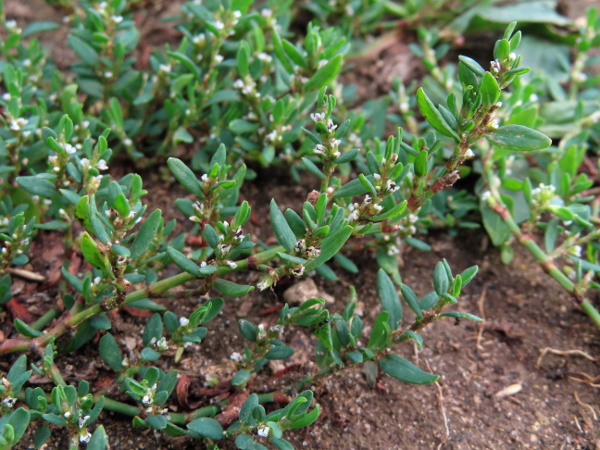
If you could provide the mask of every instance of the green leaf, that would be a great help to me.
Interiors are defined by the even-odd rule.
[[[251,342],[255,342],[257,335],[257,329],[253,324],[246,320],[242,319],[238,320],[238,325],[240,332],[244,338]]]
[[[327,85],[333,81],[340,71],[343,57],[339,54],[334,57],[326,64],[315,72],[315,73],[304,86],[305,91],[315,90]]]
[[[51,432],[50,427],[45,425],[40,425],[36,430],[33,438],[34,448],[37,449],[41,448],[45,442],[50,438]],[[91,440],[86,449],[90,449]]]
[[[24,322],[20,319],[15,319],[14,324],[15,328],[19,334],[24,335],[22,336],[33,338],[38,337],[43,335],[43,333],[31,327]]]
[[[39,229],[48,230],[63,230],[69,227],[69,224],[66,222],[58,220],[53,220],[40,224],[35,224],[35,228]]]
[[[107,262],[103,253],[99,249],[97,244],[89,234],[87,231],[82,234],[81,241],[81,250],[86,260],[95,267],[103,271],[107,270]]]
[[[293,232],[286,220],[283,214],[279,209],[274,199],[272,199],[270,205],[270,216],[273,229],[278,242],[281,245],[289,251],[293,251],[297,241]]]
[[[505,125],[485,135],[488,140],[501,149],[516,151],[529,151],[543,149],[549,147],[552,142],[547,136],[540,132],[521,125]]]
[[[381,369],[389,375],[401,381],[412,384],[428,384],[435,383],[439,378],[439,376],[426,372],[400,356],[394,355],[388,355],[379,361]]]
[[[462,282],[462,287],[466,286],[476,275],[478,271],[478,266],[472,266],[466,269],[460,274]]]
[[[233,377],[231,382],[233,386],[240,386],[244,384],[250,379],[251,375],[250,371],[244,370],[240,370]]]
[[[255,286],[247,285],[242,285],[226,280],[220,278],[215,280],[214,285],[215,288],[224,295],[232,297],[238,297],[246,294],[253,290]]]
[[[302,157],[302,161],[307,170],[314,175],[323,180],[326,179],[326,175],[309,159],[306,157]]]
[[[118,372],[122,370],[123,366],[122,364],[123,358],[117,343],[114,337],[110,333],[106,333],[100,340],[99,345],[99,351],[101,356],[108,365],[114,370]]]
[[[20,176],[16,178],[17,184],[30,194],[35,195],[42,197],[49,198],[56,194],[56,189],[53,183],[46,179],[40,178],[36,176]]]
[[[422,336],[411,330],[408,330],[403,333],[403,336],[406,336],[413,340],[417,343],[419,352],[422,349],[423,344],[423,340]]]
[[[30,412],[22,407],[17,409],[12,413],[8,419],[7,424],[12,426],[14,435],[12,441],[15,443],[19,441],[25,432],[30,422]]]
[[[243,77],[249,76],[249,56],[251,52],[248,42],[244,41],[240,41],[240,45],[239,45],[236,57],[238,73]]]
[[[498,99],[500,97],[501,91],[496,80],[493,75],[489,72],[485,72],[481,83],[479,87],[479,92],[482,97],[483,104],[487,105],[491,105],[495,103]]]
[[[197,77],[199,76],[199,72],[198,67],[187,55],[181,53],[170,51],[166,51],[167,55],[172,58],[182,63],[182,65],[186,68],[188,72],[193,74]]]
[[[439,318],[444,317],[449,317],[457,319],[466,319],[481,322],[484,320],[480,318],[479,317],[469,313],[463,312],[453,311],[451,312],[443,313],[438,316]]]
[[[104,450],[108,448],[108,440],[106,432],[103,425],[99,425],[95,430],[89,442],[86,447],[86,450]]]
[[[448,291],[450,283],[448,277],[446,270],[442,262],[438,262],[435,267],[433,275],[433,280],[434,288],[437,294],[441,296]]]
[[[419,88],[417,92],[417,102],[420,112],[435,129],[445,136],[453,138],[456,142],[460,142],[460,138],[456,131],[450,127],[444,119],[439,111],[424,92],[423,88]]]
[[[402,318],[402,308],[399,297],[394,284],[382,268],[378,270],[377,277],[377,291],[383,310],[389,312],[388,323],[391,329],[396,329],[399,325],[399,323]]]
[[[159,339],[162,337],[163,327],[163,323],[160,314],[154,313],[150,318],[146,324],[143,333],[142,337],[142,341],[145,346],[149,345],[152,338]]]
[[[96,67],[99,63],[99,55],[97,51],[90,45],[86,42],[79,38],[73,35],[70,35],[66,38],[69,44],[77,55],[86,65]]]
[[[316,268],[323,264],[336,255],[352,234],[353,228],[348,225],[344,225],[334,232],[329,234],[324,240],[321,246],[321,252],[319,256],[306,265],[306,270],[311,270]]]
[[[402,284],[401,288],[401,292],[403,297],[409,306],[415,313],[418,319],[422,319],[422,314],[418,299],[416,295],[412,289],[406,284]]]
[[[196,264],[190,259],[182,253],[172,247],[168,246],[167,251],[168,255],[173,259],[173,261],[178,267],[186,272],[196,276],[199,276],[200,267]]]
[[[147,250],[149,245],[155,237],[159,226],[161,222],[161,209],[156,209],[146,219],[141,226],[130,249],[131,257],[135,259],[143,255]]]
[[[21,34],[21,38],[24,38],[32,34],[55,30],[59,28],[59,26],[56,22],[48,21],[41,21],[39,22],[34,22],[30,24],[23,30]]]
[[[390,334],[390,327],[388,323],[388,319],[389,313],[386,311],[382,311],[377,317],[374,323],[368,342],[367,347],[374,352],[377,352],[383,349],[387,346]]]
[[[294,349],[291,348],[284,345],[279,346],[271,346],[266,353],[265,358],[269,360],[280,360],[287,359],[295,353]]]
[[[190,133],[185,127],[181,126],[179,127],[178,127],[173,136],[173,142],[176,144],[180,142],[188,143],[192,143],[194,140],[193,136]]]
[[[233,133],[240,134],[253,133],[258,129],[260,125],[256,122],[252,122],[241,119],[235,119],[229,123],[229,128]]]
[[[150,415],[146,417],[146,421],[149,426],[155,429],[160,430],[166,428],[167,424],[167,420],[165,416],[161,415]]]
[[[295,46],[287,40],[283,38],[282,42],[282,46],[288,57],[297,65],[304,69],[309,69],[305,58]]]
[[[203,437],[215,440],[219,440],[223,438],[223,431],[222,427],[219,422],[211,418],[204,417],[194,420],[186,425],[189,430]]]
[[[320,406],[318,403],[313,410],[309,413],[298,419],[291,424],[286,428],[291,429],[296,429],[306,427],[310,425],[316,421],[319,415],[320,411]]]
[[[191,169],[186,166],[182,161],[174,157],[170,157],[167,162],[168,165],[174,176],[183,187],[193,194],[199,197],[203,196],[202,186]]]

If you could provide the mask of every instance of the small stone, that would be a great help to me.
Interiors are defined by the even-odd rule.
[[[494,397],[499,398],[510,396],[514,395],[518,393],[522,390],[522,385],[519,383],[515,383],[499,391],[495,394],[494,393]]]
[[[242,302],[236,314],[239,317],[247,317],[252,307],[252,302],[248,301],[244,301],[246,302]]]
[[[312,298],[320,298],[325,299],[326,303],[331,304],[335,302],[335,299],[331,296],[319,290],[312,279],[308,278],[297,283],[285,291],[283,295],[285,301],[292,306],[297,306]]]

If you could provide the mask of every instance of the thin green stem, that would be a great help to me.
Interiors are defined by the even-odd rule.
[[[58,308],[54,307],[49,310],[39,318],[32,324],[30,325],[33,329],[38,330],[42,329],[55,318],[59,315],[60,311]]]
[[[488,203],[491,209],[497,213],[508,228],[517,241],[527,249],[538,262],[544,271],[557,281],[575,300],[598,328],[600,328],[600,313],[580,291],[574,283],[554,264],[553,259],[540,248],[530,235],[523,233],[521,229],[512,216],[510,212],[502,202],[498,191],[493,181],[493,175],[491,169],[491,158],[484,158],[484,164],[485,168],[484,173],[486,183],[491,192],[491,197]]]
[[[78,325],[106,310],[106,304],[111,302],[109,297],[101,303],[93,305],[60,321],[56,326],[41,336],[33,339],[8,339],[0,344],[0,354],[18,352],[24,352],[28,350],[39,350],[47,345],[53,338],[57,338]],[[150,295],[156,295],[198,278],[194,275],[184,272],[157,282],[147,287],[128,294],[125,298],[124,305],[146,298]],[[286,251],[283,246],[277,246],[254,255],[244,260],[237,262],[237,267],[233,269],[228,267],[219,267],[216,273],[219,276],[248,269],[250,262],[254,265],[265,263],[275,258],[278,252]]]

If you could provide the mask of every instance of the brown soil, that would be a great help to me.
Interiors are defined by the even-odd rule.
[[[410,344],[394,350],[422,367],[442,376],[436,385],[411,386],[382,375],[376,388],[369,385],[359,368],[344,371],[312,385],[317,403],[322,405],[322,415],[314,427],[285,434],[297,448],[326,449],[389,449],[426,448],[463,449],[530,448],[600,449],[600,424],[598,420],[598,388],[577,380],[598,376],[600,365],[581,356],[547,354],[538,366],[543,349],[578,350],[596,357],[600,338],[592,324],[525,251],[517,248],[514,262],[506,267],[482,231],[461,231],[455,238],[438,232],[422,238],[432,246],[432,252],[409,251],[404,254],[403,280],[421,296],[432,290],[431,274],[436,262],[445,257],[456,273],[475,264],[480,266],[479,274],[467,288],[457,308],[486,318],[484,325],[467,321],[440,320],[423,331],[424,349],[418,353]],[[191,378],[202,382],[210,374],[226,380],[234,372],[227,356],[244,346],[235,321],[242,316],[254,324],[275,322],[277,314],[263,315],[265,310],[282,302],[283,292],[293,283],[288,281],[273,292],[253,292],[242,299],[229,299],[219,317],[209,325],[209,332],[202,344],[187,351],[179,363],[164,357],[165,368],[176,369]],[[316,183],[309,179],[292,186],[286,173],[276,172],[259,184],[247,184],[243,195],[255,209],[255,221],[245,230],[264,240],[269,236],[267,201],[274,197],[280,206],[297,208]],[[355,286],[364,311],[363,322],[369,326],[380,309],[376,294],[375,274],[378,268],[372,253],[356,252],[349,255],[361,269],[359,275],[351,275],[334,266],[340,282],[328,282],[315,277],[318,288],[336,299],[331,312],[342,312],[350,285]],[[184,438],[172,439],[154,431],[131,428],[131,418],[104,411],[97,422],[105,426],[113,449],[199,448],[198,442]],[[98,355],[96,345],[90,344],[73,355],[58,357],[58,365],[69,383],[86,378],[96,389],[113,375]],[[141,331],[146,320],[122,312],[114,319],[112,332],[124,348],[139,353]],[[295,384],[312,366],[306,365],[277,379],[271,376],[276,367],[264,370],[256,386],[292,392]],[[30,312],[36,317],[54,303],[53,291],[31,299],[27,295],[35,286],[18,282]],[[158,194],[151,188],[151,209],[161,207],[165,216],[183,218],[171,207],[176,187]],[[33,20],[35,8],[31,4],[8,0],[6,9],[18,19]],[[176,314],[188,316],[198,305],[197,299],[162,302]],[[306,348],[309,336],[292,329],[284,339],[300,347],[298,358],[302,361],[311,350]],[[48,443],[48,448],[67,448],[66,436],[57,429]],[[41,257],[31,263],[35,269],[51,271]],[[53,245],[50,233],[47,239],[38,239],[46,253]],[[8,334],[10,317],[1,316],[0,329]],[[257,282],[253,274],[240,276],[237,281],[245,283]],[[0,369],[5,370],[11,361],[0,361]],[[181,410],[175,399],[171,400],[173,410]],[[117,392],[109,392],[109,396],[123,399]],[[31,445],[31,435],[20,448]]]

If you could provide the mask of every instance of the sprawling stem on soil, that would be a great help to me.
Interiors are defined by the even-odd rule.
[[[0,354],[18,352],[25,352],[29,350],[38,350],[44,347],[54,338],[61,336],[69,330],[76,327],[85,321],[99,314],[107,309],[106,305],[111,303],[112,296],[99,303],[91,306],[75,314],[66,317],[43,335],[33,339],[8,339],[0,343]],[[145,288],[129,293],[122,304],[126,305],[138,300],[164,293],[178,286],[198,278],[191,274],[184,272],[157,282]],[[278,252],[285,251],[281,245],[259,253],[242,261],[237,262],[237,267],[233,269],[228,267],[220,267],[216,273],[222,275],[248,269],[249,263],[260,264],[269,261],[275,257]]]
[[[484,178],[491,195],[487,202],[491,209],[497,213],[508,228],[517,241],[527,249],[537,261],[544,271],[557,281],[571,296],[590,318],[599,329],[600,327],[600,314],[585,295],[585,289],[581,289],[572,282],[555,264],[552,257],[542,250],[536,243],[531,235],[524,233],[502,201],[498,190],[493,181],[493,176],[490,166],[491,162],[491,158],[485,158],[485,165]]]

